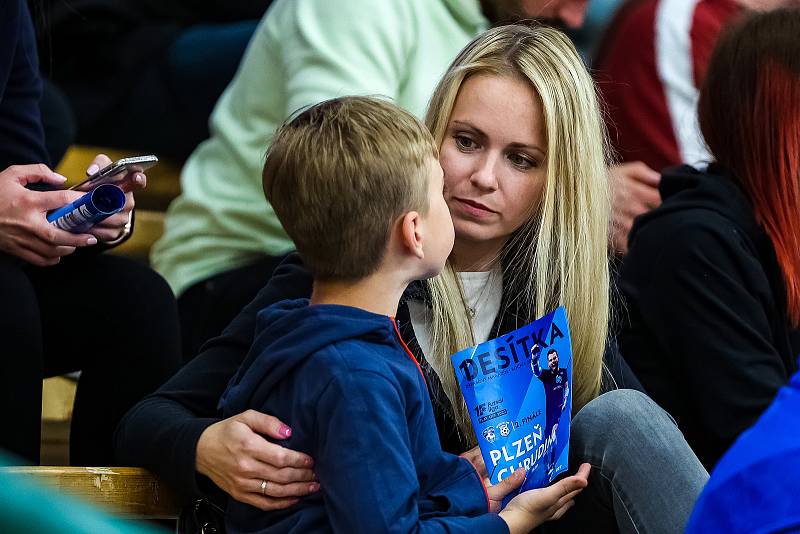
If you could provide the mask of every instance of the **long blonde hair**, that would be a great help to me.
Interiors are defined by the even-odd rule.
[[[425,121],[441,147],[458,93],[465,79],[477,75],[505,76],[528,81],[541,98],[547,142],[547,179],[531,217],[506,243],[499,259],[503,269],[503,279],[506,307],[514,303],[526,321],[541,316],[561,305],[566,307],[571,329],[573,346],[573,410],[577,411],[599,394],[609,319],[608,229],[610,206],[608,145],[594,84],[574,47],[565,35],[555,29],[517,24],[494,28],[477,37],[456,58],[434,91]],[[428,282],[432,303],[432,354],[426,355],[436,369],[446,369],[439,378],[451,403],[460,432],[474,443],[474,434],[449,356],[475,343],[461,284],[451,263],[441,274]]]

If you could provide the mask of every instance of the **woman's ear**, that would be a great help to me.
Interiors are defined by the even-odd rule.
[[[415,256],[419,259],[424,259],[422,232],[422,218],[418,212],[411,211],[403,215],[400,222],[403,248],[409,253]]]

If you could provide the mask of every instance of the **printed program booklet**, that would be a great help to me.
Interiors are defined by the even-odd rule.
[[[568,461],[572,396],[572,348],[565,309],[561,306],[553,312],[523,327],[455,354],[451,357],[470,415],[491,483],[496,484],[520,467],[527,468],[526,478],[519,491],[547,486],[562,472],[568,469]]]

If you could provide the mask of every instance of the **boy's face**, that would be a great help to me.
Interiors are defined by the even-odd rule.
[[[420,278],[429,278],[438,274],[443,268],[448,257],[452,250],[454,242],[454,228],[448,207],[443,195],[443,171],[437,159],[431,157],[429,161],[428,198],[429,208],[427,214],[424,218],[427,235],[423,236],[424,258],[426,273]]]

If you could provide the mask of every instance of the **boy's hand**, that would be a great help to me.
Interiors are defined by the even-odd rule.
[[[583,463],[576,474],[561,480],[548,487],[524,492],[513,498],[506,507],[499,513],[500,517],[506,521],[511,534],[524,534],[547,521],[556,520],[563,516],[566,511],[574,505],[574,498],[587,486],[590,469],[590,464]]]
[[[489,502],[490,512],[494,513],[498,513],[501,508],[502,500],[510,493],[520,487],[524,480],[526,471],[524,468],[520,467],[511,474],[496,485],[490,486],[488,478],[485,481]]]
[[[481,479],[488,479],[489,477],[481,452],[479,446],[477,446],[461,454],[460,456],[466,459],[471,463],[478,473]]]

